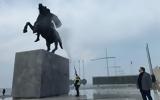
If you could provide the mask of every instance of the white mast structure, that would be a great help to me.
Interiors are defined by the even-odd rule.
[[[117,57],[108,57],[107,48],[106,49],[106,56],[101,58],[91,59],[91,61],[93,61],[105,59],[106,61],[107,74],[107,76],[110,76],[109,69],[108,59],[115,59]]]

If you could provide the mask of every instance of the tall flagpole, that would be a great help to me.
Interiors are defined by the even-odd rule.
[[[107,56],[108,58],[107,47],[106,49],[106,62],[107,72],[107,76],[110,76],[109,69],[108,59]]]
[[[154,95],[154,99],[156,100],[159,100],[159,98],[157,90],[157,84],[155,76],[153,70],[151,60],[150,54],[149,50],[148,43],[146,45],[146,49],[148,61],[149,66],[151,75],[152,77],[153,86],[154,90],[153,88]]]
[[[79,75],[81,78],[81,72],[80,69],[81,71],[80,66],[81,68],[80,64],[80,62],[82,61],[78,60],[79,66]]]
[[[148,61],[150,72],[152,74],[154,74],[153,71],[151,59],[149,50],[148,43],[146,45],[146,49]]]
[[[149,66],[151,75],[152,77],[152,82],[155,83],[156,83],[156,79],[154,74],[151,60],[149,49],[148,44],[146,44],[146,49],[148,61]]]

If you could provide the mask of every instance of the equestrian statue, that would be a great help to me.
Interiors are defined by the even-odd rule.
[[[43,6],[40,2],[39,7],[39,14],[37,19],[35,23],[34,24],[33,26],[30,22],[27,22],[25,26],[24,25],[23,33],[26,33],[27,31],[27,27],[29,26],[33,32],[34,33],[38,33],[36,34],[37,36],[37,37],[35,41],[36,42],[38,42],[40,40],[40,36],[42,36],[46,41],[47,51],[50,51],[50,46],[53,42],[55,44],[55,48],[52,51],[54,54],[55,52],[58,48],[58,43],[61,48],[62,49],[63,49],[62,42],[58,32],[57,33],[56,28],[59,28],[62,24],[60,20],[59,20],[57,16],[50,12],[50,10],[45,6]]]

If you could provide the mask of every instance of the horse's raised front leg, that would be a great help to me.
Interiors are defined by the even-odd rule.
[[[50,43],[46,41],[47,51],[50,51]]]
[[[55,52],[58,48],[58,42],[55,42],[55,47],[52,51],[52,53],[56,53]]]
[[[29,26],[32,30],[33,32],[34,30],[34,26],[29,22],[28,21],[24,27],[23,32],[24,33],[28,32],[27,31],[27,27]]]
[[[41,34],[37,32],[37,37],[35,41],[33,42],[37,42],[41,39],[39,39],[40,35]]]

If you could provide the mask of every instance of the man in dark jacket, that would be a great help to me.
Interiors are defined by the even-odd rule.
[[[152,80],[150,74],[149,75],[146,71],[145,73],[145,68],[144,67],[140,67],[139,71],[140,73],[138,77],[137,83],[137,87],[138,87],[142,96],[143,100],[147,100],[148,97],[148,100],[153,100],[151,96],[150,90],[152,86]]]
[[[5,95],[5,91],[6,91],[4,88],[2,92],[3,96]]]

